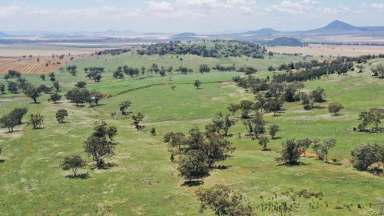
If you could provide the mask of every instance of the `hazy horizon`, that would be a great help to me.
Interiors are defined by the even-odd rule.
[[[109,30],[117,31],[177,33],[184,32],[209,33],[225,33],[254,30],[265,28],[272,28],[284,31],[292,31],[314,29],[325,25],[334,20],[340,20],[358,26],[380,26],[384,17],[384,3],[377,0],[368,0],[363,2],[356,0],[338,0],[334,1],[328,0],[319,1],[311,0],[274,0],[270,1],[262,0],[151,0],[144,1],[134,0],[125,1],[121,0],[85,0],[79,1],[69,0],[65,1],[31,0],[3,0],[0,4],[0,32],[55,32],[59,33],[80,32],[101,32]]]

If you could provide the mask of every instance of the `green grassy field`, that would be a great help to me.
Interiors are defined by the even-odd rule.
[[[74,77],[65,72],[57,72],[56,76],[63,87],[63,94],[79,80],[86,80],[89,88],[108,94],[109,98],[103,99],[97,108],[77,107],[67,101],[57,104],[47,103],[48,95],[40,97],[41,104],[32,104],[30,99],[20,95],[0,95],[0,115],[4,114],[16,107],[27,107],[30,112],[39,112],[45,117],[45,128],[41,130],[32,130],[30,125],[25,124],[17,128],[15,134],[6,134],[6,130],[0,129],[0,146],[4,149],[1,156],[4,160],[0,165],[0,215],[212,215],[211,211],[199,212],[200,205],[193,193],[200,187],[209,187],[216,184],[230,185],[245,194],[255,207],[261,202],[261,196],[270,197],[291,190],[295,191],[306,190],[324,193],[322,200],[300,198],[300,206],[291,215],[364,215],[371,203],[384,196],[384,178],[354,170],[349,162],[351,150],[360,144],[384,142],[384,134],[369,134],[353,132],[359,113],[370,108],[384,108],[384,82],[370,76],[368,66],[362,74],[351,72],[345,76],[331,76],[305,83],[307,89],[325,88],[328,101],[312,111],[304,111],[300,103],[287,103],[279,116],[265,115],[268,124],[277,123],[281,129],[280,136],[270,144],[272,151],[263,152],[257,142],[237,134],[244,133],[244,127],[240,121],[230,132],[234,135],[231,139],[237,151],[223,163],[230,168],[223,170],[213,170],[202,186],[196,187],[182,186],[183,182],[170,158],[166,144],[162,142],[163,135],[170,131],[186,132],[194,126],[203,128],[217,112],[226,112],[226,107],[243,99],[254,99],[251,95],[230,81],[237,73],[212,72],[208,74],[174,75],[170,77],[150,77],[143,79],[114,80],[110,72],[122,65],[138,67],[154,64],[177,67],[182,65],[196,69],[203,63],[213,66],[219,63],[256,66],[260,71],[259,76],[268,76],[267,66],[301,60],[301,57],[276,56],[270,59],[225,58],[219,59],[184,56],[182,62],[174,56],[141,56],[126,54],[118,56],[93,57],[75,62],[80,69],[91,66],[104,66],[107,72],[101,83],[95,84],[85,79],[83,71]],[[72,179],[64,177],[70,172],[62,171],[59,166],[64,157],[73,154],[82,155],[91,165],[91,159],[84,153],[83,142],[90,135],[96,120],[104,120],[118,128],[116,154],[107,161],[116,165],[106,170],[94,170],[89,167],[81,172],[89,172],[89,179]],[[342,161],[341,165],[326,164],[313,158],[303,158],[304,165],[292,167],[278,166],[275,160],[279,155],[282,141],[292,138],[323,138],[331,137],[337,140],[336,147],[331,150],[330,157]],[[132,127],[130,119],[113,119],[110,114],[118,110],[118,103],[128,99],[132,101],[132,111],[144,113],[146,129],[139,133]],[[341,102],[345,108],[338,117],[331,116],[326,109],[328,102]],[[58,125],[54,113],[62,107],[69,111],[68,123]],[[196,90],[192,84],[197,79],[203,81],[202,89]],[[37,76],[27,76],[28,80],[36,84],[43,83]],[[148,130],[153,127],[157,128],[158,136],[151,136]],[[272,215],[267,212],[261,212],[257,215]],[[319,204],[320,208],[311,207],[313,203]],[[176,86],[175,90],[170,89],[172,85]],[[359,203],[363,209],[356,208]]]

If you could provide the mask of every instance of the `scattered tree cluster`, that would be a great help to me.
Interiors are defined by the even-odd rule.
[[[164,142],[168,143],[171,154],[171,160],[175,161],[175,156],[179,156],[179,164],[178,169],[180,173],[187,181],[189,184],[193,180],[201,179],[209,174],[209,169],[214,168],[216,163],[219,161],[225,160],[234,149],[230,141],[225,138],[229,135],[228,130],[235,122],[222,114],[218,114],[212,121],[213,122],[206,126],[206,130],[203,132],[196,128],[190,129],[188,136],[180,132],[173,132],[167,133],[164,137]]]
[[[86,77],[95,82],[100,82],[102,78],[102,73],[104,73],[104,68],[102,67],[88,67],[90,68],[85,68],[84,70],[86,74]]]

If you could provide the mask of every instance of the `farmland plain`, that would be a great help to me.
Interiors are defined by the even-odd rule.
[[[305,190],[324,194],[321,199],[299,197],[300,204],[291,215],[369,215],[369,210],[375,208],[376,200],[384,197],[383,178],[354,170],[350,163],[350,153],[357,145],[371,143],[384,143],[384,134],[369,134],[354,132],[352,128],[357,126],[359,113],[372,108],[384,108],[384,81],[371,76],[371,67],[384,61],[380,59],[372,60],[364,66],[364,73],[350,72],[346,75],[330,75],[317,80],[305,82],[305,89],[310,90],[320,87],[325,89],[327,102],[310,111],[304,111],[300,103],[286,103],[284,111],[275,116],[271,114],[264,115],[268,125],[275,124],[280,125],[279,139],[271,140],[271,151],[262,151],[256,140],[250,139],[244,135],[244,127],[240,120],[230,132],[234,135],[230,138],[236,149],[230,158],[223,163],[228,169],[213,170],[202,186],[194,187],[183,186],[183,179],[178,175],[177,164],[171,162],[167,146],[162,140],[163,135],[170,131],[188,132],[193,127],[203,128],[219,112],[227,112],[226,107],[231,103],[238,103],[244,99],[254,100],[253,95],[237,86],[231,79],[239,72],[221,72],[215,71],[205,74],[196,73],[200,64],[206,64],[212,67],[219,64],[257,67],[259,71],[256,76],[263,77],[270,76],[267,67],[304,60],[301,55],[277,55],[263,59],[241,58],[204,58],[191,55],[140,56],[135,54],[91,56],[70,62],[78,67],[79,72],[76,77],[59,70],[55,71],[56,78],[62,84],[61,95],[70,89],[80,80],[86,81],[89,89],[99,91],[107,95],[97,107],[77,107],[65,100],[57,104],[48,102],[48,94],[39,98],[40,104],[32,104],[30,99],[21,94],[15,95],[10,94],[0,95],[0,116],[17,107],[27,107],[30,113],[39,112],[44,116],[44,130],[33,130],[28,122],[17,128],[14,135],[0,129],[0,145],[3,149],[2,157],[4,161],[0,165],[0,212],[4,215],[213,215],[210,211],[199,212],[200,205],[194,194],[200,187],[207,188],[216,184],[230,185],[245,194],[260,215],[271,215],[270,212],[260,210],[257,206],[270,197],[278,196],[287,199],[283,194]],[[116,154],[107,160],[115,165],[107,170],[95,170],[89,167],[81,171],[90,174],[88,179],[72,179],[64,177],[70,173],[60,170],[60,164],[64,157],[73,154],[82,155],[91,165],[91,158],[84,153],[83,144],[97,120],[104,120],[118,129]],[[324,139],[330,137],[338,141],[329,156],[340,161],[339,165],[326,164],[314,158],[303,158],[304,165],[291,167],[279,166],[275,160],[279,155],[282,143],[287,139],[298,138]],[[188,75],[172,74],[165,77],[154,75],[117,80],[112,77],[112,72],[119,66],[148,67],[154,63],[167,67],[185,66],[194,69],[194,73]],[[145,113],[144,124],[146,128],[142,131],[134,130],[131,119],[115,119],[110,114],[117,111],[119,103],[129,99],[132,103],[132,111]],[[84,67],[102,66],[106,70],[100,83],[95,83],[85,78]],[[341,102],[345,108],[338,117],[330,115],[326,108],[329,102]],[[63,107],[69,111],[67,123],[57,124],[54,113]],[[49,81],[41,81],[38,75],[25,74],[25,78],[35,85],[42,84],[50,85]],[[193,80],[202,80],[201,89],[194,89]],[[156,137],[149,134],[152,127],[157,129]]]

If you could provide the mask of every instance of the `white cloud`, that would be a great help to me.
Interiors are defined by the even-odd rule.
[[[338,5],[317,0],[276,0],[272,3],[260,0],[144,0],[144,5],[133,7],[119,7],[110,0],[94,0],[95,4],[81,7],[72,6],[72,8],[38,7],[33,4],[28,4],[23,1],[17,1],[12,5],[0,5],[0,31],[20,29],[25,30],[41,29],[46,30],[53,29],[57,31],[66,30],[82,30],[125,29],[137,31],[158,31],[167,32],[194,31],[198,32],[237,31],[256,29],[262,27],[272,27],[285,30],[293,30],[316,27],[334,19],[339,19],[354,22],[377,24],[383,18],[384,14],[377,11],[384,9],[384,3],[360,4],[342,4]]]
[[[9,16],[17,14],[20,10],[22,8],[17,7],[19,6],[15,6],[9,5],[11,6],[0,6],[0,16]]]
[[[275,4],[270,8],[267,10],[274,12],[274,11],[286,13],[296,15],[302,14],[306,14],[310,12],[314,7],[317,3],[316,1],[310,0],[293,1],[289,0],[284,0],[278,4]]]
[[[374,8],[375,9],[384,9],[384,3],[373,3],[369,5],[371,6],[370,7]]]

